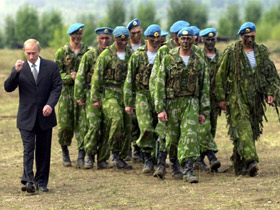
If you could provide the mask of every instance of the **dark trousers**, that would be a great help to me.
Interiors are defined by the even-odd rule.
[[[50,166],[51,146],[52,128],[45,130],[41,130],[37,123],[32,131],[28,131],[20,129],[20,131],[23,143],[24,150],[23,161],[23,173],[21,182],[24,184],[27,182],[31,182],[35,183],[35,182],[41,186],[47,186],[49,177]],[[34,150],[35,152],[36,170],[36,174],[34,178],[33,168],[34,158]]]

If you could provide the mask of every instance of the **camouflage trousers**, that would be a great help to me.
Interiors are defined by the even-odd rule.
[[[232,159],[236,159],[235,155],[240,157],[239,158],[243,163],[245,167],[250,161],[254,161],[258,162],[259,161],[256,150],[255,144],[255,140],[253,136],[253,132],[252,128],[255,127],[251,124],[250,119],[250,112],[249,108],[245,105],[242,106],[242,110],[241,112],[237,110],[234,106],[230,106],[228,110],[227,111],[227,115],[229,127],[229,133],[233,141],[234,147],[234,153]]]
[[[102,108],[105,120],[106,120],[106,135],[108,135],[108,144],[112,152],[120,152],[120,158],[126,158],[129,152],[131,141],[131,118],[125,111],[123,100],[123,88],[110,88],[106,87],[104,93],[102,100]]]
[[[155,148],[156,138],[155,131],[155,127],[157,123],[157,116],[155,112],[151,97],[149,91],[137,91],[136,94],[136,100],[135,104],[136,108],[136,115],[140,130],[140,135],[136,143],[141,148],[142,152],[144,152],[151,153],[154,148]]]
[[[200,148],[199,143],[197,137],[197,132],[199,124],[198,120],[199,116],[199,102],[197,98],[191,97],[179,97],[167,101],[167,112],[168,120],[166,123],[166,146],[170,157],[174,157],[178,156],[179,163],[182,165],[186,160],[190,158],[194,161],[200,156]],[[177,150],[177,153],[173,152]]]
[[[200,152],[202,153],[208,151],[206,150],[210,150],[216,152],[218,151],[218,148],[214,140],[215,135],[216,131],[217,120],[218,116],[217,112],[213,112],[211,108],[210,119],[206,118],[205,122],[203,124],[199,124],[198,135],[198,140],[200,144]]]
[[[89,126],[88,132],[86,134],[84,138],[84,148],[87,154],[89,155],[93,155],[97,154],[97,161],[101,161],[109,159],[110,154],[107,142],[107,138],[103,135],[104,131],[103,129],[105,125],[105,121],[103,120],[103,116],[101,108],[98,109],[94,107],[92,102],[90,98],[90,89],[86,89],[86,99],[85,103],[86,113],[86,119]]]
[[[59,127],[58,134],[59,142],[61,146],[70,146],[72,141],[73,135],[75,132],[75,136],[77,141],[77,145],[79,149],[83,149],[83,140],[85,135],[86,135],[88,127],[86,117],[85,107],[83,106],[78,106],[73,96],[74,94],[74,86],[64,85],[62,88],[62,90],[60,98],[58,102],[58,123]]]

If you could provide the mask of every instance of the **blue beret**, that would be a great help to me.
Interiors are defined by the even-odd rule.
[[[147,26],[149,27],[145,30],[144,35],[147,36],[159,37],[161,35],[161,31],[160,26],[156,24],[151,24],[153,25]]]
[[[215,37],[217,32],[218,31],[214,28],[207,28],[205,29],[200,32],[200,36],[203,37]]]
[[[138,19],[134,19],[130,21],[127,26],[128,30],[132,30],[131,29],[141,25],[140,20]]]
[[[188,22],[182,20],[175,22],[170,28],[170,32],[173,33],[178,33],[181,29],[185,27],[189,27],[190,25]]]
[[[177,35],[178,37],[185,36],[194,36],[195,35],[193,29],[194,28],[189,27],[185,27],[183,28],[179,31]]]
[[[115,37],[128,38],[129,36],[129,31],[126,27],[122,26],[117,26],[113,31],[114,38]]]
[[[161,35],[162,37],[166,37],[168,34],[168,32],[163,30],[161,30]]]
[[[72,24],[69,28],[67,32],[67,34],[71,34],[79,30],[80,28],[82,30],[84,26],[84,24],[78,23],[74,23],[76,24]]]
[[[193,29],[194,33],[194,36],[199,36],[200,29],[196,26],[189,26]]]
[[[106,34],[111,35],[113,31],[113,29],[108,27],[103,27],[95,29],[96,34],[99,34],[97,35],[102,34]]]
[[[244,34],[256,31],[256,28],[254,23],[250,22],[247,22],[243,24],[240,28],[238,32],[238,34]]]

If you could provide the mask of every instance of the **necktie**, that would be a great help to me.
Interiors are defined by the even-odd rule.
[[[35,82],[37,83],[38,73],[37,69],[36,68],[36,64],[32,64],[33,70],[34,71],[32,71]]]

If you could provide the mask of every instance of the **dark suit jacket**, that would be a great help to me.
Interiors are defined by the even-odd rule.
[[[59,72],[59,68],[55,62],[41,58],[40,67],[37,82],[36,84],[32,73],[27,61],[25,61],[22,69],[20,72],[16,72],[13,66],[12,72],[7,80],[5,81],[4,86],[6,91],[10,92],[14,91],[19,86],[19,105],[17,119],[17,127],[24,130],[31,131],[34,127],[37,120],[41,129],[46,130],[53,127],[57,124],[55,112],[54,108],[60,96],[62,85],[61,77]],[[53,109],[52,114],[47,117],[43,116],[42,112],[44,105],[50,105]]]

